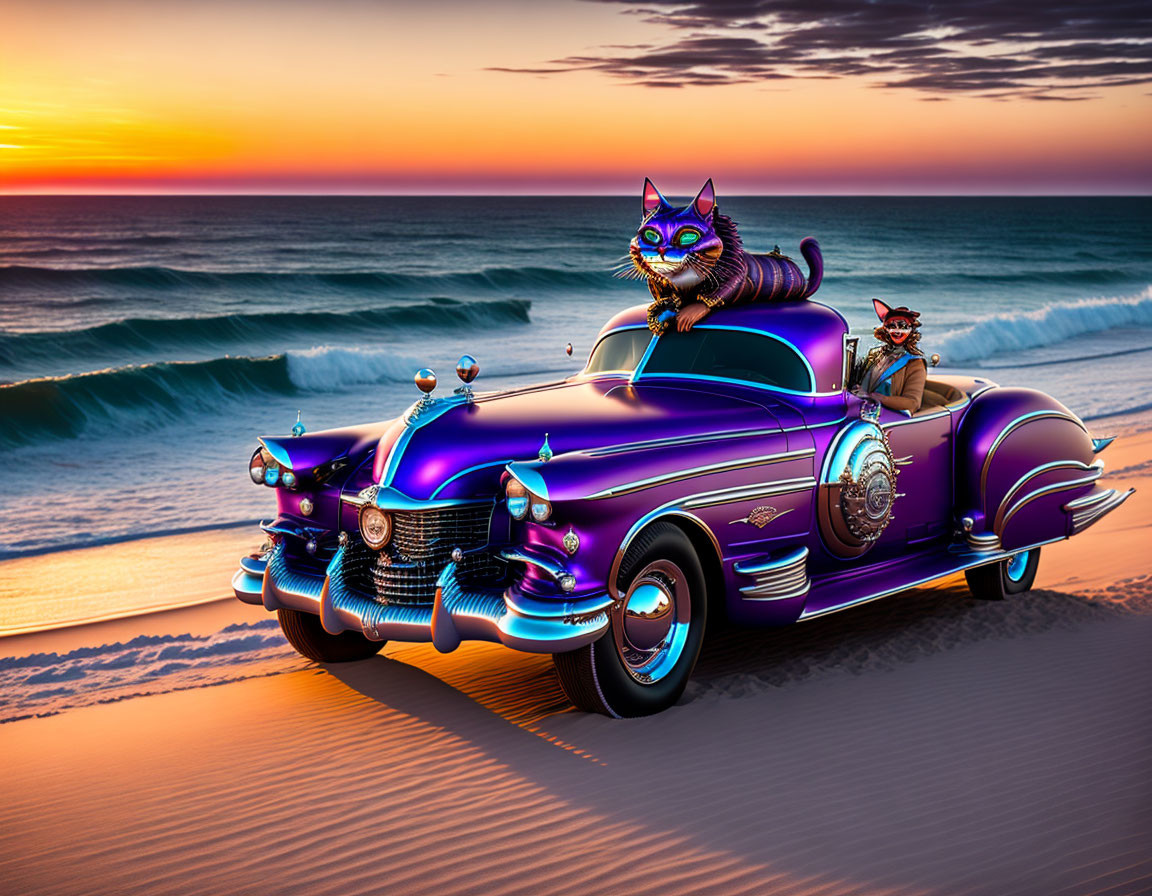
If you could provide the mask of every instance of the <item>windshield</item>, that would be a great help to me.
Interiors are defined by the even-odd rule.
[[[651,332],[646,327],[615,331],[608,334],[595,346],[584,373],[601,373],[615,371],[633,371],[641,359],[652,338]]]
[[[642,376],[661,375],[707,377],[744,381],[796,392],[808,393],[814,390],[813,379],[807,364],[801,355],[787,343],[764,334],[748,331],[698,327],[686,333],[670,331],[661,336],[642,372]]]

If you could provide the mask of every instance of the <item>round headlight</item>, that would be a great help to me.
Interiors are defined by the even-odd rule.
[[[376,506],[368,504],[361,508],[359,516],[359,526],[362,537],[366,544],[375,551],[384,547],[390,539],[392,527],[390,516]]]
[[[285,487],[290,488],[295,487],[297,480],[293,470],[283,470],[281,477],[281,482]]]
[[[508,511],[513,518],[521,520],[526,517],[529,509],[530,497],[526,488],[518,480],[511,478],[506,485],[506,494]]]
[[[550,517],[552,510],[550,503],[546,501],[534,500],[531,505],[532,518],[539,522],[543,522]]]
[[[253,482],[258,485],[263,483],[265,474],[265,464],[263,458],[263,449],[257,449],[251,458],[249,468],[250,476]]]

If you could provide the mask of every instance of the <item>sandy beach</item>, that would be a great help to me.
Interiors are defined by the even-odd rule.
[[[108,571],[164,556],[188,557],[169,569],[164,581],[205,600],[200,606],[0,638],[0,792],[0,893],[355,893],[1142,894],[1152,889],[1152,435],[1147,419],[1132,421],[1104,456],[1108,485],[1138,488],[1129,503],[1074,540],[1044,548],[1036,590],[1020,600],[989,604],[969,599],[961,577],[791,628],[711,632],[693,682],[679,705],[660,716],[620,722],[569,710],[547,659],[474,643],[446,656],[425,645],[391,644],[374,660],[325,668],[304,661],[285,645],[272,616],[222,597],[235,556],[220,553],[254,538],[245,529],[198,533],[153,545],[137,542],[0,563],[5,601],[37,602],[36,586],[67,569],[96,592],[116,587]],[[172,601],[142,581],[136,611],[161,609]],[[64,620],[68,595],[57,589],[50,603]]]

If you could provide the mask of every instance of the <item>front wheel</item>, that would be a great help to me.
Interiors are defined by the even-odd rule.
[[[385,641],[373,641],[356,632],[348,631],[333,635],[325,631],[318,616],[290,609],[278,609],[277,615],[282,630],[287,640],[296,651],[308,659],[323,663],[339,663],[367,659],[377,654],[385,646]]]
[[[1036,577],[1040,553],[1039,547],[1019,552],[1001,561],[967,570],[965,574],[970,591],[973,597],[984,600],[1002,600],[1011,596],[1024,593],[1030,590]]]
[[[618,717],[633,717],[654,714],[674,704],[683,693],[699,655],[706,623],[707,599],[703,571],[689,538],[672,523],[655,523],[638,536],[621,563],[619,579],[621,598],[610,611],[610,629],[598,641],[576,650],[552,656],[563,691],[578,709]]]

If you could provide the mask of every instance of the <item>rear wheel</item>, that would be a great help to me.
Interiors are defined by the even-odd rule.
[[[984,600],[1002,600],[1011,596],[1024,593],[1030,590],[1037,572],[1040,553],[1039,547],[1022,551],[998,562],[967,570],[965,574],[972,596]]]
[[[699,654],[706,622],[707,604],[704,575],[690,540],[678,527],[669,523],[655,523],[641,533],[625,555],[619,577],[621,598],[610,612],[611,628],[596,642],[575,650],[552,657],[564,692],[578,709],[618,717],[642,716],[659,712],[674,704],[684,691]]]
[[[385,646],[386,641],[373,641],[356,632],[347,631],[333,635],[324,630],[318,616],[290,609],[279,609],[277,613],[279,622],[286,639],[297,652],[311,660],[323,663],[338,663],[367,659],[377,654]]]

